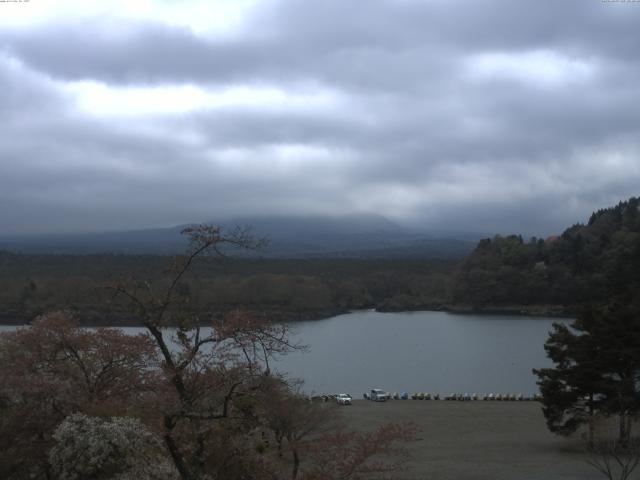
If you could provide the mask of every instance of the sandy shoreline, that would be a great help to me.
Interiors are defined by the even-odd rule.
[[[438,480],[470,479],[489,480],[596,480],[604,478],[585,462],[585,457],[580,454],[580,440],[557,437],[547,431],[540,404],[536,402],[450,402],[442,401],[396,400],[380,403],[356,399],[353,406],[340,408],[349,429],[368,430],[384,423],[414,421],[421,430],[420,440],[410,445],[410,450],[413,456],[407,478]]]

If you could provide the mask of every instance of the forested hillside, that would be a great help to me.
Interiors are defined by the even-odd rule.
[[[231,259],[202,258],[194,266],[193,271],[180,285],[183,294],[188,295],[191,307],[204,313],[219,313],[240,308],[267,314],[273,319],[298,319],[327,317],[350,309],[373,308],[399,310],[425,308],[443,308],[449,296],[449,280],[456,263],[449,261],[414,259]],[[70,309],[79,313],[78,317],[84,322],[114,324],[128,321],[126,311],[120,301],[112,298],[105,287],[121,281],[150,281],[152,287],[159,290],[162,273],[171,264],[171,257],[152,255],[31,255],[0,252],[0,322],[26,321],[43,312],[61,309]]]
[[[562,235],[541,239],[532,238],[526,242],[519,236],[496,237],[482,240],[474,251],[459,266],[452,282],[451,300],[453,304],[465,305],[477,309],[503,308],[509,306],[543,306],[543,310],[571,312],[586,304],[603,302],[614,297],[622,297],[626,301],[637,301],[640,284],[640,225],[639,198],[632,198],[613,207],[600,210],[592,214],[587,224],[577,224],[564,231]]]
[[[200,259],[180,286],[193,308],[205,314],[218,313],[240,308],[267,314],[274,319],[321,318],[351,309],[370,308],[385,310],[445,309],[459,311],[475,311],[556,315],[572,315],[589,303],[605,303],[613,298],[627,302],[640,301],[640,237],[640,200],[633,198],[616,206],[594,212],[587,224],[575,224],[559,236],[525,240],[519,236],[498,236],[480,241],[474,251],[458,264],[451,260],[408,258],[239,259]],[[0,321],[26,321],[43,312],[60,309],[74,309],[86,323],[120,323],[128,321],[122,305],[109,297],[104,287],[119,281],[159,282],[172,257],[156,255],[35,255],[0,252]]]

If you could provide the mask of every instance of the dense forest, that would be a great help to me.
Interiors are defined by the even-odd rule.
[[[443,308],[449,297],[449,282],[456,263],[449,261],[414,259],[232,259],[204,258],[199,260],[188,277],[181,284],[182,293],[189,297],[191,306],[203,312],[224,312],[239,308],[267,314],[273,318],[283,320],[327,317],[351,309],[367,308],[394,309]],[[95,324],[128,322],[127,314],[120,300],[110,298],[107,287],[116,281],[139,282],[160,278],[171,263],[171,257],[147,255],[33,255],[1,252],[0,257],[0,317],[4,322],[24,322],[46,311],[61,309],[76,311],[84,322]]]
[[[640,291],[640,200],[632,198],[615,206],[594,212],[586,225],[575,224],[559,236],[525,240],[520,236],[502,236],[481,240],[473,252],[461,261],[412,258],[343,258],[301,259],[243,258],[237,259],[201,258],[180,287],[193,308],[204,313],[229,311],[238,308],[269,314],[272,318],[286,320],[325,317],[351,309],[372,308],[383,310],[445,309],[459,311],[484,311],[571,315],[590,302],[598,303],[610,298],[624,296],[627,301],[637,301],[635,292]],[[41,255],[0,252],[0,319],[5,322],[24,322],[43,312],[59,309],[75,310],[86,323],[121,323],[129,320],[121,302],[109,296],[107,287],[116,281],[142,282],[158,279],[171,262],[171,257],[156,255],[95,254],[91,255]]]
[[[536,307],[541,311],[573,313],[583,305],[605,303],[613,297],[624,297],[624,301],[633,301],[640,285],[640,199],[632,198],[613,207],[594,212],[586,225],[577,224],[567,229],[559,236],[553,236],[544,240],[532,238],[526,242],[521,236],[496,237],[480,241],[479,245],[458,267],[452,281],[451,302],[482,310],[491,309],[499,310],[515,306],[526,311],[535,311]]]

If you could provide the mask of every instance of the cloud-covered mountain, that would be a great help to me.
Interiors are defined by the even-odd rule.
[[[0,18],[0,228],[10,234],[120,230],[179,224],[214,216],[335,215],[376,211],[396,221],[443,229],[547,235],[583,218],[600,205],[613,203],[634,194],[640,181],[640,109],[632,107],[640,103],[640,9],[636,2],[568,0],[559,2],[370,0],[366,2],[277,0],[146,2],[143,9],[132,8],[126,0],[3,3]]]
[[[297,258],[322,257],[402,257],[459,258],[470,251],[474,244],[467,238],[452,236],[432,236],[406,230],[381,215],[346,215],[342,216],[270,217],[234,217],[218,223],[226,230],[248,227],[254,236],[267,239],[267,247],[257,252],[232,252],[237,255]],[[0,248],[12,251],[34,253],[119,253],[174,254],[183,251],[187,245],[186,239],[179,234],[188,224],[169,228],[65,235],[37,235],[0,237]]]

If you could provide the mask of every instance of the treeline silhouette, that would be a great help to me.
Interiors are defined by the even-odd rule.
[[[452,281],[451,299],[453,303],[472,305],[478,309],[511,305],[556,305],[568,313],[578,311],[583,305],[607,303],[611,298],[622,296],[631,301],[640,286],[640,199],[632,198],[611,208],[602,209],[592,214],[587,224],[577,224],[564,231],[560,236],[524,241],[521,236],[496,237],[480,241],[477,247],[458,267]]]

